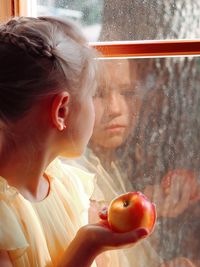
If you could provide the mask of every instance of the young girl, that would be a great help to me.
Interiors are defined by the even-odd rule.
[[[59,155],[67,157],[76,157],[81,155],[87,144],[92,132],[94,120],[93,101],[92,97],[95,89],[96,67],[93,60],[94,54],[88,47],[84,38],[77,28],[71,22],[46,17],[42,18],[15,18],[0,27],[0,177],[0,267],[14,266],[25,267],[29,266],[46,267],[54,266],[77,267],[91,266],[96,256],[105,251],[133,244],[147,235],[147,230],[142,228],[128,233],[120,234],[115,233],[101,224],[81,226],[80,214],[82,198],[78,193],[74,194],[67,181],[78,175],[87,175],[78,170],[69,169],[67,180],[49,176],[45,172],[46,167]]]

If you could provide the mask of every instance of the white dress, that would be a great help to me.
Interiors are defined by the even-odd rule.
[[[15,267],[57,267],[62,256],[68,245],[73,238],[80,227],[87,223],[87,216],[89,204],[89,196],[93,190],[93,176],[75,167],[65,166],[57,160],[49,166],[46,172],[50,186],[50,190],[48,196],[43,200],[39,202],[31,202],[27,200],[20,194],[16,188],[9,186],[6,180],[2,176],[0,179],[0,250],[6,250],[9,254]],[[94,262],[93,266],[96,266]]]

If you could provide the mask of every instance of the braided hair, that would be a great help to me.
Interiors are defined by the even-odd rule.
[[[11,122],[23,116],[31,107],[35,100],[47,95],[55,94],[62,90],[68,90],[70,94],[78,94],[86,88],[89,88],[94,85],[95,75],[94,60],[93,62],[94,53],[87,45],[86,41],[79,29],[75,24],[67,20],[64,21],[49,17],[34,18],[22,17],[12,19],[5,24],[0,25],[0,124]]]
[[[9,21],[6,25],[2,25],[0,33],[0,42],[6,43],[8,44],[12,44],[17,47],[22,49],[22,50],[26,51],[30,54],[38,56],[44,56],[49,58],[53,57],[52,50],[51,46],[49,44],[45,44],[43,39],[39,33],[38,32],[38,36],[35,36],[34,39],[30,37],[33,35],[34,37],[34,31],[30,29],[28,34],[24,35],[22,35],[19,33],[15,33],[15,30],[19,23],[20,19],[22,20],[22,18],[19,19],[13,19]]]

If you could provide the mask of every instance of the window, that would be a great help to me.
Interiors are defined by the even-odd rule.
[[[82,25],[83,30],[91,44],[101,51],[102,78],[94,100],[96,111],[96,122],[93,135],[86,154],[83,158],[76,161],[68,161],[68,163],[75,164],[97,173],[97,185],[103,193],[106,205],[117,194],[133,190],[140,190],[156,203],[158,216],[155,231],[147,241],[150,246],[145,243],[138,248],[136,257],[133,249],[123,251],[130,264],[137,258],[136,266],[159,267],[161,261],[167,262],[174,266],[190,266],[191,262],[197,267],[200,263],[200,243],[198,239],[200,232],[199,212],[200,204],[200,158],[199,154],[200,148],[199,136],[200,126],[200,87],[200,43],[198,39],[200,35],[199,2],[187,0],[175,1],[108,0],[102,1],[38,1],[38,15],[42,12],[70,17]]]
[[[31,1],[32,5],[29,12],[33,16],[52,15],[75,20],[82,28],[91,45],[95,47],[102,53],[99,59],[101,67],[101,77],[94,101],[96,112],[96,119],[94,132],[85,155],[80,159],[74,161],[63,159],[63,161],[80,167],[96,173],[97,181],[96,187],[100,190],[102,198],[99,204],[108,205],[112,198],[119,194],[134,190],[140,190],[156,203],[158,216],[155,230],[148,240],[143,242],[137,247],[122,251],[125,255],[119,260],[128,259],[129,265],[136,260],[135,267],[160,267],[162,262],[168,262],[170,267],[193,266],[200,266],[200,170],[200,38],[200,5],[199,0],[170,0],[166,1],[144,0],[36,0]],[[93,200],[99,201],[99,195],[93,195]],[[121,266],[130,267],[121,262]]]
[[[143,0],[127,0],[125,1],[117,0],[45,0],[37,0],[37,13],[38,15],[46,13],[46,14],[57,15],[72,17],[81,23],[90,41],[108,41],[131,40],[146,40],[179,39],[190,39],[199,38],[199,28],[200,24],[199,13],[199,2],[196,0],[180,0],[176,1],[172,0],[167,1]]]
[[[74,1],[65,1],[61,0],[59,1],[37,0],[37,8],[36,15],[40,16],[45,14],[57,16],[64,18],[70,18],[78,22],[82,27],[85,34],[90,41],[94,41],[98,40],[101,28],[102,18],[103,0],[81,1],[82,0]]]

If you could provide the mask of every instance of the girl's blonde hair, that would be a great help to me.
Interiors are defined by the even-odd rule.
[[[63,89],[69,91],[70,94],[79,94],[87,87],[90,91],[90,87],[94,86],[96,70],[96,65],[94,59],[95,53],[88,47],[85,39],[77,26],[72,22],[67,20],[63,21],[59,19],[50,17],[31,18],[25,17],[20,17],[12,19],[5,24],[0,25],[0,122],[10,122],[19,118],[30,109],[35,100],[39,99],[43,96],[55,94]]]

